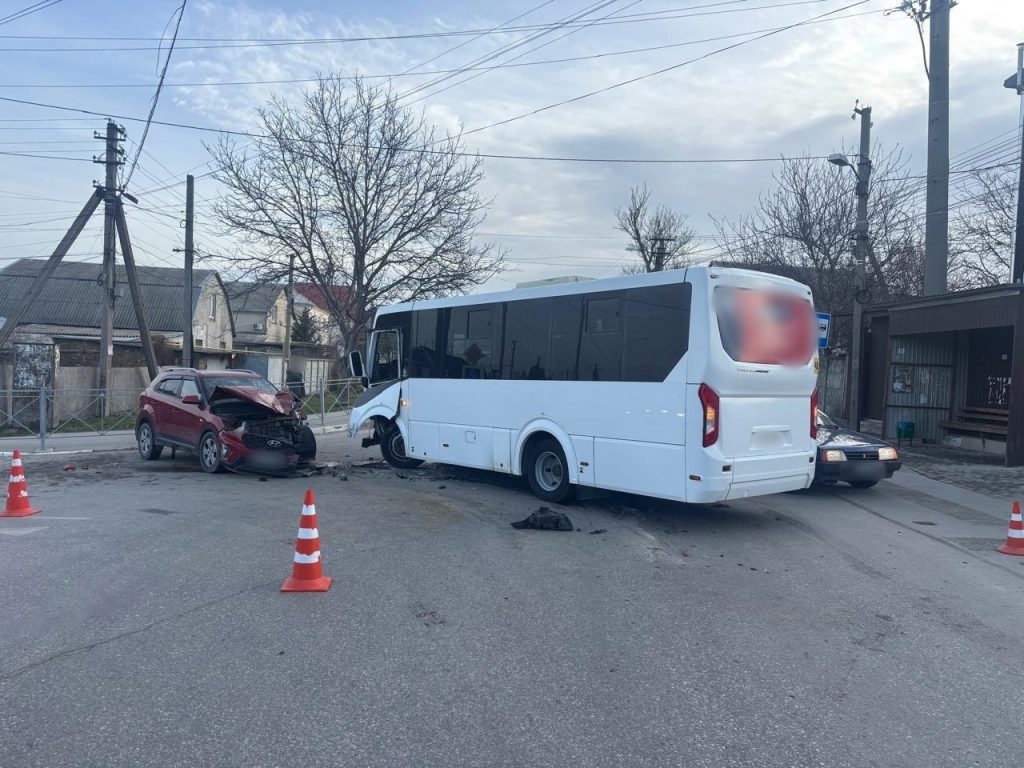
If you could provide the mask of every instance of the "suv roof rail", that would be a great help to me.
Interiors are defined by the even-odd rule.
[[[165,368],[163,372],[180,371],[184,371],[197,372],[199,370],[191,367],[175,366],[170,366]]]

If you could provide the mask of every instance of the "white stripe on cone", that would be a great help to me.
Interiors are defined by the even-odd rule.
[[[315,515],[316,513],[315,509],[315,505],[303,505],[302,512],[301,514],[304,516],[309,515]]]
[[[12,467],[21,467],[22,465],[22,461],[20,458],[16,458],[12,460]]]
[[[318,539],[318,529],[314,528],[299,528],[297,539]]]
[[[300,564],[314,564],[320,561],[321,552],[318,550],[309,555],[295,552],[293,562]]]
[[[9,483],[14,484],[23,484],[25,481],[24,476],[13,476],[13,475],[9,477]]]
[[[1024,539],[1024,530],[1009,529],[1007,535],[1008,538],[1020,539]]]

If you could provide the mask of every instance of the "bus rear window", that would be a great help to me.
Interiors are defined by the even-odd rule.
[[[802,297],[784,292],[717,286],[714,293],[714,302],[723,348],[730,357],[738,362],[798,366],[806,365],[813,354],[814,336],[813,314],[810,302]]]

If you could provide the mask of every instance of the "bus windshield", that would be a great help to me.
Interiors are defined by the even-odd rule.
[[[727,354],[736,362],[798,366],[806,365],[813,355],[813,314],[811,304],[804,298],[787,292],[718,286],[714,290],[714,302],[722,345]]]

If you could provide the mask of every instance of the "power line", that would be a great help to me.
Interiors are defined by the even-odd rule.
[[[494,32],[486,28],[389,35],[372,35],[353,37],[299,38],[221,38],[230,42],[211,42],[199,45],[178,45],[179,50],[199,50],[317,45],[378,41],[439,38],[540,31],[554,26],[550,23],[502,27]],[[690,10],[749,2],[751,0],[731,0],[698,6],[637,14],[600,21],[597,26],[629,24],[750,12],[800,5],[822,3],[828,0],[793,0],[739,8],[719,8],[712,10],[684,13],[675,13],[680,10]],[[25,53],[36,52],[48,53],[65,52],[139,52],[161,50],[159,46],[96,47],[33,47],[0,48],[0,51]],[[50,36],[4,36],[0,39],[27,39],[90,41],[151,41],[159,38],[121,37]],[[215,41],[219,38],[181,38],[184,42],[199,41]],[[589,26],[590,22],[575,22],[564,26]]]
[[[669,72],[733,49],[807,24],[833,14],[866,4],[873,0],[858,0],[853,3],[800,22],[797,22],[757,36],[750,39],[728,45],[694,58],[585,93],[578,96],[537,108],[532,111],[498,121],[466,131],[461,135],[469,135],[533,116],[537,114],[604,93],[656,76]]]
[[[623,164],[714,164],[780,162],[786,160],[786,156],[746,158],[690,158],[686,159],[672,158],[590,158],[582,157],[527,155],[471,152],[459,151],[451,154],[474,158],[533,161]],[[0,101],[100,116],[107,116],[119,120],[138,122],[145,122],[144,118],[115,114],[108,115],[91,110],[0,96]],[[272,135],[168,121],[153,120],[152,124],[198,131],[218,133],[256,139],[274,139]],[[426,147],[417,147],[402,151],[432,154],[447,154],[449,150],[437,150]],[[310,139],[300,139],[303,143],[320,144],[325,142]],[[807,159],[828,159],[824,156],[808,156]],[[369,146],[366,149],[388,149],[383,147]],[[872,0],[859,0],[858,5]],[[211,171],[201,176],[211,175],[217,171]]]
[[[40,0],[20,10],[0,18],[0,26],[10,23],[35,13],[62,2],[64,0]]]
[[[150,109],[137,150],[124,180],[123,185],[127,187],[133,174],[144,146],[155,112],[177,38],[187,0],[183,0],[178,10],[178,16],[174,31],[152,100]]]
[[[479,67],[463,67],[415,72],[411,70],[394,73],[364,74],[335,78],[344,81],[383,79],[392,79],[409,76],[429,76],[476,71],[487,72],[500,69],[511,69],[544,65],[569,63],[672,49],[682,47],[750,36],[783,29],[783,27],[769,27],[759,29],[659,45],[601,52],[593,54],[522,62],[511,62]],[[164,82],[164,88],[237,87],[259,85],[296,85],[318,83],[322,77],[272,79],[180,82]],[[118,89],[151,88],[151,83],[102,83],[1,83],[0,88],[13,89]],[[880,12],[875,10],[829,17],[808,24],[824,23],[864,16],[875,15]],[[61,130],[79,130],[72,128],[65,128]]]
[[[81,158],[39,154],[10,151],[0,151],[0,155],[53,160],[92,162],[92,158]]]

